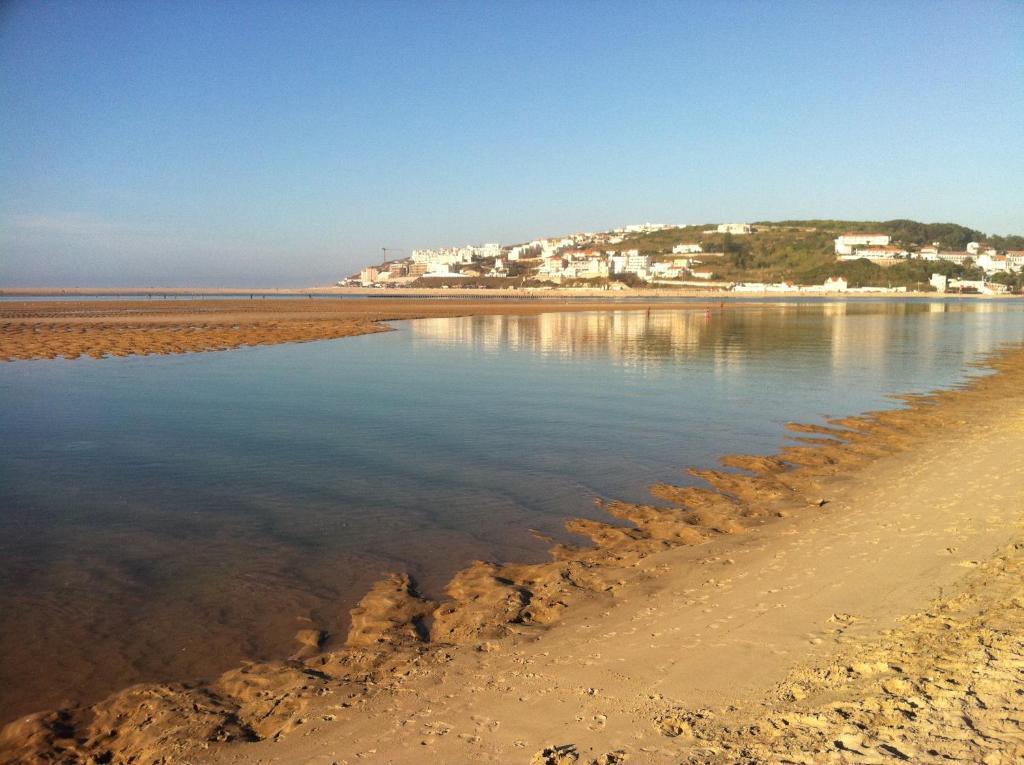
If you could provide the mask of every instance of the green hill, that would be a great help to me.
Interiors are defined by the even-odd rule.
[[[638,250],[653,255],[669,253],[675,244],[697,242],[707,252],[724,252],[724,257],[706,257],[704,266],[723,279],[734,281],[763,282],[792,281],[808,284],[819,283],[829,276],[844,276],[852,286],[906,286],[912,289],[927,289],[927,282],[932,272],[955,276],[978,277],[978,271],[949,263],[911,260],[885,269],[866,260],[837,262],[834,250],[834,239],[844,233],[854,231],[883,233],[890,236],[893,244],[913,250],[938,241],[940,249],[962,251],[969,242],[976,241],[999,250],[1024,249],[1024,236],[991,236],[967,227],[950,223],[923,223],[911,220],[869,221],[823,220],[793,220],[755,223],[757,232],[747,235],[732,235],[706,232],[715,228],[715,224],[668,229],[650,233],[627,236],[617,248]]]

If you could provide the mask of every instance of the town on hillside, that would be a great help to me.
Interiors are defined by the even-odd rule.
[[[789,221],[780,223],[726,223],[707,225],[634,224],[604,232],[583,232],[504,246],[499,243],[413,250],[406,257],[386,258],[397,251],[384,249],[385,260],[337,283],[341,286],[382,287],[421,287],[532,288],[579,287],[613,290],[644,287],[725,290],[741,293],[864,293],[926,291],[985,294],[1019,293],[1024,285],[1024,236],[991,237],[955,224],[922,224],[911,221],[896,221],[854,228],[841,221]]]

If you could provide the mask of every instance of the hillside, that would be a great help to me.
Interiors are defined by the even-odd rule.
[[[854,286],[904,286],[926,290],[929,277],[933,273],[976,278],[977,271],[949,263],[910,260],[887,269],[867,261],[836,262],[833,242],[837,236],[849,231],[866,231],[888,234],[894,244],[914,249],[938,241],[940,249],[962,251],[970,241],[987,244],[999,250],[1024,249],[1024,236],[991,236],[957,224],[945,223],[929,224],[900,219],[887,221],[795,220],[756,223],[757,232],[749,235],[735,235],[703,232],[716,228],[714,224],[686,227],[628,236],[617,247],[638,249],[641,253],[655,255],[670,252],[673,245],[683,242],[700,244],[705,252],[725,252],[724,258],[706,258],[705,265],[723,279],[734,281],[761,282],[791,281],[808,284],[819,283],[829,276],[843,276]],[[1008,277],[1010,282],[1019,286],[1020,277]]]

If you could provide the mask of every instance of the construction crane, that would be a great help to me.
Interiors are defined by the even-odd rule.
[[[382,256],[382,263],[388,262],[388,253],[399,253],[403,251],[400,249],[383,247],[381,248]]]

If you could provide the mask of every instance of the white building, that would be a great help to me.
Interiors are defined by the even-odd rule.
[[[496,258],[501,255],[501,245],[498,243],[486,243],[478,246],[468,246],[465,249],[469,250],[476,259],[487,259]]]
[[[1000,272],[1006,272],[1010,270],[1010,265],[1006,256],[990,255],[987,252],[976,257],[976,265],[982,269],[987,274],[992,274]]]
[[[882,262],[887,263],[892,260],[906,257],[908,253],[900,247],[892,246],[868,246],[870,247],[855,248],[852,253],[839,255],[838,260],[845,261],[855,260],[863,258],[875,262]]]
[[[421,249],[413,250],[411,256],[412,263],[425,263],[430,266],[443,265],[452,265],[462,263],[468,263],[472,261],[472,253],[464,248],[442,248],[438,249]]]
[[[972,255],[978,255],[980,248],[980,244],[977,242],[971,242],[966,245],[965,251]]]
[[[435,263],[431,269],[423,275],[426,277],[445,277],[455,275],[451,270],[449,263]]]
[[[633,224],[614,229],[615,233],[650,233],[667,229],[673,227],[667,224],[643,223],[645,224]]]
[[[878,233],[865,233],[849,232],[843,234],[835,239],[835,251],[837,255],[852,255],[855,247],[872,246],[888,246],[891,238],[887,235]]]
[[[685,267],[681,267],[675,263],[671,262],[657,262],[650,265],[649,271],[651,278],[670,279],[676,279],[683,275]]]
[[[769,285],[765,283],[737,283],[733,289],[735,292],[742,293],[760,293],[768,291]]]
[[[538,271],[538,275],[545,275],[557,277],[561,277],[563,273],[565,265],[565,260],[560,256],[547,256],[543,261]]]
[[[717,233],[740,234],[749,234],[753,233],[753,227],[751,224],[743,223],[724,223],[717,226]]]
[[[672,254],[690,254],[701,253],[702,249],[701,245],[695,243],[691,244],[681,243],[674,246],[672,249]]]
[[[1000,283],[990,282],[986,282],[979,292],[988,295],[1007,294],[1010,292],[1009,286]]]
[[[372,285],[377,279],[380,273],[377,268],[372,267],[368,267],[361,270],[359,280],[365,286]]]
[[[608,262],[602,259],[596,258],[586,258],[588,259],[575,260],[562,270],[562,275],[566,278],[591,279],[598,278],[607,278],[610,272]]]
[[[645,271],[649,268],[651,259],[649,255],[640,255],[638,250],[635,249],[622,252],[626,259],[625,264],[625,272],[630,273],[638,273],[641,271]]]
[[[489,243],[478,246],[469,245],[459,248],[418,249],[412,251],[411,260],[415,263],[425,263],[431,266],[445,264],[450,265],[471,263],[477,259],[501,257],[501,245],[496,243]]]
[[[973,256],[966,252],[938,252],[936,257],[937,259],[955,263],[959,265],[964,265],[973,260]]]

